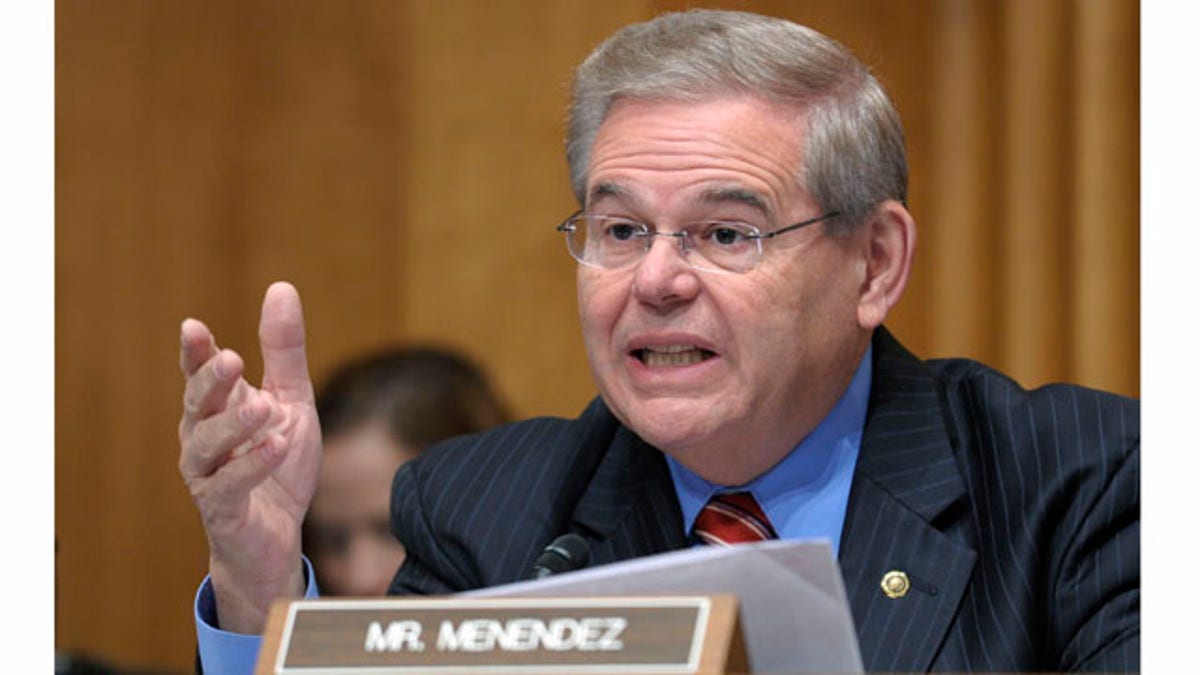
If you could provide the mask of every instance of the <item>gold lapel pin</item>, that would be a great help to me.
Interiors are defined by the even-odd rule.
[[[898,570],[893,570],[886,573],[883,577],[880,584],[882,590],[887,597],[893,599],[903,598],[908,592],[910,588],[910,582],[906,573]]]

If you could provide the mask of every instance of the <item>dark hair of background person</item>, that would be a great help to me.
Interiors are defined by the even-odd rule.
[[[444,349],[432,347],[410,348],[397,347],[369,354],[346,363],[332,373],[316,394],[317,408],[323,437],[327,439],[374,421],[386,421],[394,437],[405,446],[419,452],[436,442],[454,436],[481,431],[509,420],[509,413],[494,392],[481,369],[466,357]]]
[[[303,525],[302,548],[313,564],[321,593],[329,595],[367,595],[386,591],[386,583],[404,557],[402,542],[396,542],[388,525],[391,471],[440,440],[484,430],[510,420],[509,412],[493,390],[483,371],[464,355],[437,347],[392,347],[357,357],[334,369],[317,392],[316,403],[326,454],[314,500]],[[363,451],[375,459],[363,465]],[[391,459],[380,459],[381,448]]]

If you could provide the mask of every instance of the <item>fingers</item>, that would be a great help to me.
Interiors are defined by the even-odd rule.
[[[268,397],[258,392],[251,391],[245,401],[222,412],[198,421],[189,433],[181,436],[183,448],[180,459],[180,470],[186,480],[208,477],[228,462],[237,449],[256,443],[261,444],[262,440],[255,437],[257,433],[271,417],[272,407]]]
[[[263,303],[260,333],[264,365],[263,389],[255,389],[242,378],[245,363],[235,351],[218,348],[210,330],[201,322],[191,318],[182,322],[180,368],[187,377],[184,395],[184,409],[179,428],[181,449],[179,468],[207,522],[209,513],[226,512],[234,516],[252,490],[280,465],[289,442],[282,434],[293,425],[297,415],[311,410],[313,395],[306,362],[304,326],[299,296],[294,286],[280,281],[268,289]],[[230,504],[210,503],[209,496],[221,494]]]
[[[211,332],[206,325],[195,319],[187,318],[182,322],[180,331],[181,335],[180,366],[185,376],[190,376],[202,365],[218,352],[215,340]]]
[[[237,522],[251,491],[265,481],[286,456],[286,447],[284,439],[276,434],[268,434],[254,445],[250,451],[223,464],[218,471],[198,480],[189,480],[188,484],[206,522],[206,529],[210,536],[210,546],[215,545],[213,535],[221,530],[219,522]]]
[[[240,356],[231,350],[222,350],[198,368],[188,377],[184,392],[183,413],[179,422],[180,453],[179,468],[186,481],[207,476],[221,466],[238,446],[248,442],[254,434],[269,419],[271,406],[269,402],[240,378],[245,366]]]
[[[234,388],[239,382],[244,369],[244,363],[239,355],[231,350],[221,350],[197,368],[193,369],[186,382],[183,405],[184,410],[181,422],[181,431],[186,431],[199,421],[226,408]]]
[[[268,288],[263,303],[259,334],[264,363],[263,387],[274,392],[279,399],[286,402],[312,401],[312,386],[308,371],[305,350],[305,331],[299,294],[293,286],[286,282],[276,282]]]

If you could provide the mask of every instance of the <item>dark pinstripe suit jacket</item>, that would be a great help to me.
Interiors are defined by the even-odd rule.
[[[874,369],[868,419],[853,482],[839,559],[867,670],[1135,670],[1139,662],[1139,407],[1136,401],[1073,386],[1054,385],[1031,392],[978,363],[962,360],[920,362],[881,328],[874,337]],[[662,454],[625,429],[597,399],[575,420],[537,419],[448,442],[401,468],[394,481],[392,527],[410,553],[392,583],[392,593],[443,593],[523,579],[544,546],[561,533],[577,531],[591,542],[593,565],[685,547],[677,498]],[[903,598],[889,599],[879,589],[882,575],[891,569],[907,571],[913,589]]]

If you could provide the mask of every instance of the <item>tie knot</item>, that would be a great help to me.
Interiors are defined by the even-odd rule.
[[[706,544],[727,546],[732,544],[754,542],[778,538],[769,520],[752,494],[748,492],[717,494],[703,507],[695,522],[693,533],[698,540]]]

